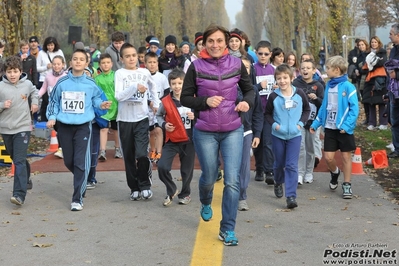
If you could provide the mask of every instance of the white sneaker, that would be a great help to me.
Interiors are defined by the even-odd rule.
[[[388,126],[386,125],[381,125],[377,128],[379,128],[379,130],[387,130],[388,128]]]
[[[72,202],[71,205],[71,211],[79,211],[83,210],[83,204],[78,203],[74,202]]]
[[[372,125],[370,125],[367,127],[368,128],[366,129],[371,131],[375,129],[376,128]]]
[[[395,151],[395,148],[393,144],[394,143],[391,143],[385,147],[391,150],[391,152],[393,152]]]
[[[63,157],[63,155],[62,148],[58,148],[58,149],[54,154],[54,156],[58,157],[62,159]]]
[[[305,173],[304,182],[307,183],[312,183],[313,181],[313,174],[309,173],[307,173],[306,175]]]
[[[130,198],[132,201],[136,201],[141,200],[141,195],[140,191],[133,191],[131,194]]]
[[[303,177],[299,175],[298,178],[298,185],[302,185],[303,183]]]
[[[146,199],[150,199],[153,195],[152,191],[150,190],[143,190],[141,193],[142,198],[146,200]]]

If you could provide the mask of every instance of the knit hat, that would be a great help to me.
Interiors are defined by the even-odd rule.
[[[189,42],[189,37],[186,35],[185,34],[182,38],[182,42],[183,41]]]
[[[202,32],[198,32],[196,33],[195,34],[195,41],[194,42],[196,46],[197,44],[200,40],[203,40],[203,33]]]
[[[31,36],[29,39],[29,43],[34,42],[39,42],[37,36]]]
[[[95,44],[90,44],[89,48],[97,49],[97,45]]]
[[[152,35],[148,35],[145,39],[145,40],[148,44],[150,41],[154,36]]]
[[[181,48],[185,45],[188,45],[190,48],[190,43],[186,41],[184,41],[180,43],[179,48]]]
[[[170,43],[172,43],[176,45],[177,45],[177,41],[176,37],[172,35],[168,35],[168,37],[167,35],[165,39],[165,43],[164,47],[165,46]]]
[[[230,32],[230,39],[234,37],[239,39],[241,43],[242,41],[242,36],[237,32],[234,31]]]
[[[152,37],[149,42],[149,45],[154,45],[158,47],[159,47],[160,43],[159,45],[159,41],[156,37]]]
[[[74,46],[74,51],[78,49],[85,50],[84,43],[82,42],[76,42]]]

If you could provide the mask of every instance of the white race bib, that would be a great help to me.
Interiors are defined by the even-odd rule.
[[[185,128],[186,129],[190,129],[191,127],[191,121],[188,117],[187,113],[192,111],[190,110],[192,109],[185,107],[180,107],[176,108],[178,109],[180,115]]]
[[[85,105],[85,92],[77,92],[66,91],[62,92],[62,112],[67,113],[84,113]]]
[[[309,102],[310,110],[311,108],[308,120],[314,120],[316,116],[317,110],[317,106],[316,108],[315,104]]]

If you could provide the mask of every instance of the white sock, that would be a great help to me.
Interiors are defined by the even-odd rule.
[[[339,172],[339,168],[337,167],[335,171],[334,171],[331,173],[338,174]]]

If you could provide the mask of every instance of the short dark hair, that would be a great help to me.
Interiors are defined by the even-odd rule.
[[[276,56],[280,55],[281,54],[285,55],[284,54],[284,51],[280,48],[278,47],[276,47],[272,49],[272,54],[270,60],[273,63]]]
[[[120,49],[120,57],[123,57],[123,53],[125,49],[130,48],[134,48],[136,51],[136,48],[131,44],[126,42],[126,43],[123,44]]]
[[[225,27],[214,24],[210,24],[206,29],[203,34],[203,43],[205,44],[207,40],[208,37],[214,33],[218,31],[220,31],[224,34],[225,38],[225,42],[227,46],[228,43],[230,38],[230,34],[228,30]]]
[[[294,77],[293,71],[291,67],[284,63],[276,67],[274,75],[274,76],[277,81],[277,75],[284,74],[288,74],[292,80],[293,76]]]
[[[18,70],[22,71],[22,63],[20,57],[16,56],[11,56],[6,58],[3,69],[4,69],[5,72],[8,69],[20,69]]]
[[[156,58],[158,61],[158,55],[156,53],[152,52],[148,52],[145,56],[145,61],[146,63],[148,59],[151,58]]]
[[[268,48],[271,52],[271,44],[270,42],[265,40],[262,40],[258,42],[255,48],[256,51],[261,48]]]
[[[171,71],[168,76],[168,81],[170,85],[171,80],[177,79],[178,78],[182,78],[180,79],[184,80],[185,74],[185,72],[181,69],[177,67]]]
[[[42,50],[46,52],[48,51],[47,45],[51,44],[52,42],[54,45],[54,49],[53,51],[55,52],[59,50],[60,48],[60,46],[56,38],[54,37],[47,37],[44,41]]]
[[[121,41],[125,41],[125,36],[123,32],[118,31],[114,32],[111,36],[111,41],[113,42],[118,41],[116,42]]]
[[[141,46],[142,47],[139,47],[137,52],[139,53],[137,54],[146,54],[147,50],[147,48],[143,46]]]
[[[87,62],[89,62],[89,58],[86,51],[83,49],[75,49],[77,50],[73,51],[72,56],[72,58],[74,54],[77,53],[83,53],[85,55],[86,61]]]
[[[316,68],[316,64],[314,60],[310,59],[307,59],[303,61],[302,60],[301,64],[305,62],[312,63],[312,67],[315,68]]]
[[[103,54],[100,54],[99,60],[99,64],[103,59],[107,59],[107,58],[112,60],[112,58],[110,54],[106,53],[101,53]]]

